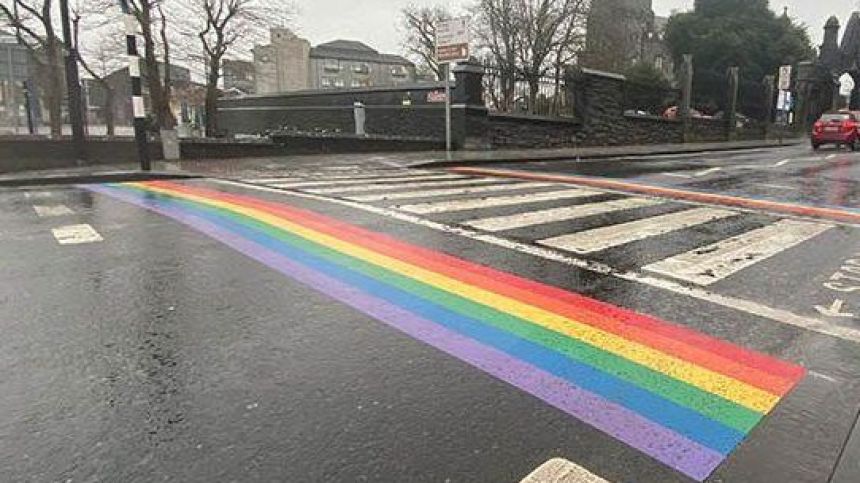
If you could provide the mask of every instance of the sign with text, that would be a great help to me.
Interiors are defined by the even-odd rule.
[[[446,102],[447,97],[445,91],[431,91],[427,93],[427,97],[426,99],[428,103],[442,103]]]
[[[786,91],[791,89],[792,65],[783,65],[779,69],[778,89]]]
[[[438,63],[448,63],[468,60],[470,55],[469,43],[468,18],[462,17],[440,22],[436,29],[436,58]]]

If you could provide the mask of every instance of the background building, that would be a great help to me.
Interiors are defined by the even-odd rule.
[[[271,44],[254,48],[254,67],[255,93],[262,94],[311,89],[340,89],[398,85],[416,82],[416,65],[401,56],[381,53],[363,43],[355,41],[338,40],[312,47],[308,41],[283,28],[275,28],[270,31]]]
[[[30,59],[28,50],[17,42],[16,37],[12,33],[0,30],[0,130],[14,132],[18,131],[25,132],[27,124],[27,115],[25,107],[24,84],[29,78],[30,68]]]
[[[592,3],[587,23],[586,50],[581,63],[587,67],[610,72],[623,72],[636,63],[643,62],[650,64],[662,72],[669,79],[674,77],[674,68],[672,57],[664,40],[665,29],[669,19],[654,15],[651,0],[604,0]]]
[[[177,121],[177,128],[182,136],[192,135],[194,130],[200,129],[203,125],[205,110],[205,100],[206,86],[191,80],[191,74],[188,68],[170,64],[169,73],[171,87],[170,108]],[[117,126],[130,126],[133,122],[133,114],[131,102],[131,80],[128,67],[114,71],[104,78],[114,95],[114,121]],[[102,111],[107,93],[100,83],[92,80],[85,80],[84,84],[87,100],[87,113],[88,123],[92,125],[100,125],[105,123],[104,115]],[[145,69],[141,69],[144,102],[147,114],[152,112],[151,100],[146,80],[148,75]],[[159,76],[163,78],[164,64],[159,63]]]
[[[224,91],[225,95],[250,94],[255,93],[255,78],[254,63],[249,61],[225,59],[222,66]]]

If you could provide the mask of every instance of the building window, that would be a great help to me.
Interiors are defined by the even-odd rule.
[[[334,86],[338,88],[344,88],[345,86],[345,82],[343,79],[339,78],[336,78],[334,82]]]
[[[353,65],[353,72],[359,74],[365,74],[365,75],[370,73],[370,70],[369,65],[362,63],[358,63]]]
[[[324,70],[328,72],[339,72],[340,70],[340,65],[338,60],[336,59],[326,59],[324,65]]]
[[[356,88],[370,87],[370,83],[368,80],[364,79],[353,79],[351,82],[351,87]]]
[[[403,66],[393,66],[391,69],[391,75],[394,77],[405,77],[407,76],[407,72],[405,67]]]
[[[324,88],[330,88],[334,86],[334,79],[330,77],[322,77],[320,85]]]
[[[664,64],[664,60],[662,56],[657,56],[654,61],[654,67],[658,70],[662,72]]]

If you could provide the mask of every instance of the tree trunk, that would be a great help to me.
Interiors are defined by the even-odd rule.
[[[53,38],[48,40],[46,49],[47,71],[47,91],[45,95],[48,105],[49,121],[51,137],[58,138],[62,136],[62,128],[63,124],[62,111],[63,87],[63,74],[64,70],[59,61],[59,45],[57,39]]]
[[[210,60],[209,72],[207,78],[207,85],[205,103],[205,133],[206,137],[215,137],[218,135],[217,114],[217,104],[218,94],[217,83],[220,77],[221,58],[212,56]]]
[[[150,9],[147,2],[142,2],[143,8],[141,12],[141,19],[140,23],[142,35],[144,42],[144,62],[146,70],[146,82],[149,89],[149,93],[152,110],[159,128],[164,129],[171,129],[176,125],[169,108],[169,100],[165,98],[165,92],[161,82],[156,55],[152,29],[152,19]],[[165,66],[165,70],[168,70],[168,66]]]
[[[114,105],[114,100],[115,92],[106,84],[108,83],[102,81],[102,85],[105,93],[104,106],[103,104],[104,118],[106,126],[106,135],[112,138],[115,134]]]

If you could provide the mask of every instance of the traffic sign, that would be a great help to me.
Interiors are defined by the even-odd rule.
[[[791,89],[792,65],[784,65],[779,68],[779,72],[778,89],[786,91]]]
[[[440,22],[436,30],[436,58],[439,63],[448,63],[468,60],[470,55],[469,42],[468,20],[466,16]]]

